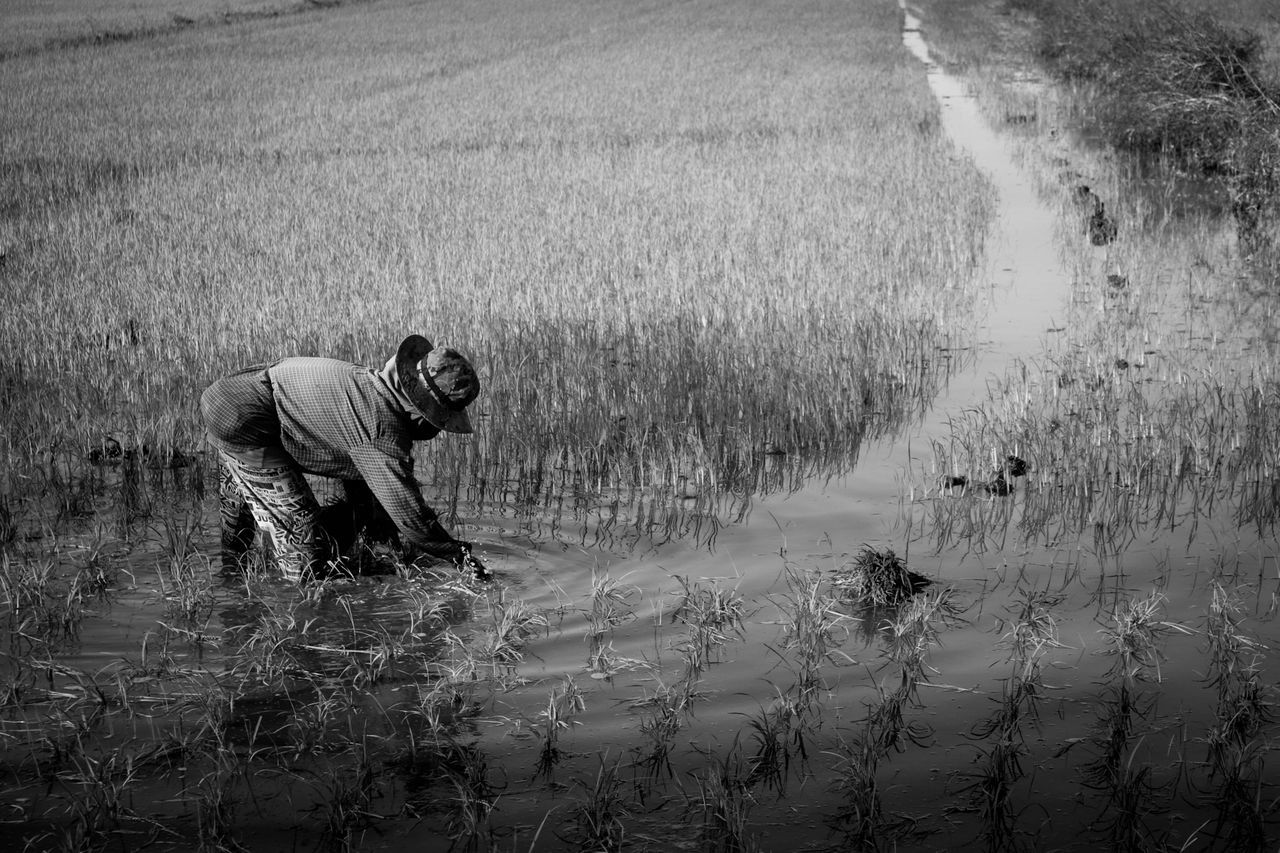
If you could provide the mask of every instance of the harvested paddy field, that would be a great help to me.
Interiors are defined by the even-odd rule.
[[[0,715],[0,844],[27,850],[1271,850],[1277,845],[1274,723],[1280,449],[1276,267],[1243,247],[1223,203],[1186,204],[1183,183],[1150,181],[1078,132],[1078,104],[1045,77],[938,67],[932,11],[885,2],[373,2],[228,15],[98,28],[135,37],[72,40],[32,25],[0,47],[0,248],[0,420],[4,695]],[[364,575],[296,589],[260,567],[220,574],[213,462],[196,417],[200,389],[237,367],[299,353],[379,365],[410,330],[466,350],[482,373],[476,435],[432,440],[416,460],[427,498],[457,534],[474,541],[496,578],[486,584],[369,552]],[[1113,224],[1097,237],[1089,186]]]

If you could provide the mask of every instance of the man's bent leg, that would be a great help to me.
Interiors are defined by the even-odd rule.
[[[301,472],[294,466],[255,468],[244,465],[231,457],[223,455],[223,461],[259,527],[270,536],[274,558],[282,574],[291,581],[299,582],[319,569],[326,556],[317,522],[320,509],[311,489]]]
[[[220,462],[218,473],[218,495],[221,526],[221,558],[224,571],[237,571],[243,568],[244,558],[252,544],[254,532],[254,520],[246,500],[225,462]]]

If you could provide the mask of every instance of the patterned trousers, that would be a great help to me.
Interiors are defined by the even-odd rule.
[[[330,551],[328,538],[318,523],[320,508],[312,489],[299,469],[292,465],[268,468],[249,467],[220,451],[219,486],[219,505],[221,520],[222,561],[224,569],[235,570],[243,567],[245,556],[254,543],[256,524],[264,551],[287,580],[300,582],[317,574],[324,565]]]

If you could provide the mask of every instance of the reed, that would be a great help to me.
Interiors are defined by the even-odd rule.
[[[1168,842],[1156,825],[1157,815],[1167,810],[1174,783],[1162,783],[1154,766],[1141,764],[1137,747],[1154,721],[1157,696],[1148,686],[1162,682],[1163,641],[1171,633],[1191,633],[1186,627],[1159,618],[1167,602],[1164,593],[1154,590],[1144,598],[1130,598],[1116,601],[1099,632],[1104,639],[1103,654],[1114,659],[1106,675],[1108,683],[1099,700],[1098,736],[1094,740],[1098,755],[1083,767],[1084,784],[1105,794],[1106,799],[1096,823],[1115,849],[1136,851],[1159,849]]]
[[[350,851],[363,849],[363,829],[380,816],[372,811],[373,801],[381,795],[380,770],[371,760],[367,744],[362,740],[351,745],[350,752],[355,763],[353,767],[340,766],[316,781],[321,800],[314,809],[324,823],[321,838],[324,849],[334,851]]]
[[[745,599],[734,588],[726,588],[719,579],[705,579],[694,581],[684,576],[675,576],[680,585],[682,600],[673,613],[673,619],[687,624],[689,628],[687,638],[680,647],[690,677],[699,675],[717,660],[722,646],[743,636],[747,611]]]
[[[783,632],[779,644],[780,652],[789,653],[795,680],[786,699],[779,697],[784,705],[795,710],[801,722],[825,685],[822,674],[823,666],[853,663],[852,658],[839,647],[849,634],[849,616],[841,610],[841,597],[831,589],[839,586],[839,579],[829,582],[816,572],[806,571],[789,564],[784,571],[787,591],[775,597],[779,612],[778,620]]]
[[[352,691],[343,686],[331,687],[316,683],[314,690],[301,690],[299,696],[289,695],[288,699],[292,712],[289,719],[287,740],[291,747],[288,751],[298,760],[314,755],[330,753],[342,747],[345,737],[339,727],[359,713],[359,708]]]
[[[1274,690],[1261,679],[1260,670],[1264,646],[1243,629],[1244,611],[1238,594],[1215,578],[1205,632],[1209,648],[1208,685],[1215,690],[1217,698],[1214,719],[1205,738],[1208,749],[1208,779],[1217,813],[1211,834],[1233,849],[1263,849],[1268,835],[1267,820],[1275,805],[1264,804],[1263,796],[1266,759],[1271,747],[1264,734],[1273,720]]]
[[[913,598],[906,607],[898,609],[893,618],[883,622],[887,656],[900,667],[900,682],[896,692],[905,700],[915,702],[919,685],[928,682],[927,654],[932,647],[940,644],[943,629],[955,627],[961,623],[963,612],[953,588],[946,587]]]
[[[699,843],[701,849],[718,853],[750,853],[758,848],[751,833],[749,820],[754,801],[750,791],[738,744],[735,740],[724,756],[712,754],[707,755],[704,769],[693,774],[696,792],[690,799],[688,808],[699,815],[701,820]]]
[[[1161,681],[1161,663],[1163,656],[1160,647],[1163,638],[1171,632],[1190,633],[1190,628],[1156,618],[1164,607],[1165,595],[1153,590],[1147,597],[1118,603],[1111,613],[1111,625],[1100,629],[1106,642],[1105,653],[1115,658],[1108,675],[1122,680],[1131,689],[1139,682],[1150,680],[1157,682]]]
[[[940,642],[940,629],[957,621],[959,614],[952,589],[947,588],[913,597],[884,622],[881,629],[886,637],[885,655],[898,666],[898,683],[892,687],[875,683],[876,701],[867,705],[866,715],[851,735],[840,734],[837,743],[834,788],[842,795],[840,807],[832,822],[853,850],[879,850],[884,839],[894,837],[907,828],[911,820],[887,816],[882,803],[879,776],[881,763],[895,752],[902,751],[908,742],[917,746],[927,746],[933,732],[925,722],[907,719],[904,709],[909,705],[919,705],[918,690],[921,683],[927,683],[926,660],[929,649]]]
[[[622,790],[622,780],[619,775],[620,758],[609,763],[607,753],[598,755],[600,764],[592,782],[576,780],[583,791],[583,797],[573,809],[569,829],[564,837],[579,850],[611,853],[625,848],[627,838],[624,820],[629,814]]]
[[[403,635],[396,633],[389,627],[380,623],[368,628],[358,623],[349,599],[342,597],[339,606],[346,611],[348,631],[339,648],[309,645],[310,650],[336,654],[345,662],[339,678],[357,690],[366,690],[390,677],[406,657],[411,657],[410,649]]]
[[[173,515],[163,520],[160,543],[164,560],[157,567],[157,575],[162,595],[174,617],[185,627],[196,626],[207,619],[212,602],[212,577],[210,561],[197,545],[197,538],[200,533],[200,518],[195,512],[181,517]]]
[[[228,626],[228,631],[239,643],[232,657],[232,672],[241,679],[256,679],[266,683],[279,683],[287,676],[303,669],[296,656],[296,652],[311,625],[311,620],[299,621],[298,615],[293,610],[264,609],[254,622]]]
[[[131,791],[138,774],[130,753],[121,748],[97,755],[82,752],[77,755],[71,766],[58,774],[59,784],[75,792],[69,799],[70,823],[61,840],[64,845],[71,843],[82,845],[78,849],[104,844],[113,834],[125,829],[140,832],[145,830],[150,822],[133,809]]]
[[[610,638],[617,627],[635,618],[634,610],[629,600],[641,591],[633,586],[627,586],[598,567],[593,567],[590,592],[591,608],[586,612],[587,626],[586,639],[589,647],[587,665],[592,673],[599,676],[609,676],[628,663],[620,659],[612,645]]]
[[[75,641],[79,636],[84,615],[84,591],[75,578],[65,578],[55,560],[13,559],[6,550],[0,557],[0,592],[4,597],[8,648],[19,654],[30,654],[37,651],[54,651]]]
[[[785,796],[788,782],[793,771],[792,762],[796,761],[794,771],[799,778],[803,779],[807,771],[809,760],[810,725],[805,718],[805,713],[797,700],[780,692],[770,707],[761,707],[758,713],[747,717],[746,728],[750,745],[754,747],[747,759],[746,783],[750,786],[761,785],[765,791],[775,791],[779,797]]]
[[[237,812],[242,803],[238,790],[246,768],[232,750],[217,750],[213,758],[213,767],[200,777],[188,794],[195,800],[197,849],[201,853],[240,853],[248,849],[241,844],[236,825]]]
[[[881,738],[876,721],[870,716],[864,721],[863,730],[848,738],[841,736],[838,742],[835,787],[842,794],[842,802],[832,824],[841,832],[848,849],[860,851],[878,851],[883,833],[884,813],[878,776],[878,768],[885,754],[880,742]]]
[[[1248,634],[1243,627],[1244,608],[1238,594],[1214,581],[1205,633],[1209,648],[1209,683],[1217,694],[1216,715],[1225,726],[1223,734],[1233,741],[1246,741],[1258,735],[1271,716],[1267,700],[1268,692],[1260,675],[1265,646]]]
[[[449,802],[446,833],[455,845],[465,850],[483,849],[492,839],[491,817],[500,791],[489,778],[488,758],[479,750],[450,742],[443,754],[441,765],[447,786],[452,792]]]
[[[86,548],[84,564],[78,569],[73,584],[85,600],[91,599],[101,603],[109,599],[111,590],[115,587],[119,580],[121,572],[120,560],[124,553],[123,543],[114,542],[108,538],[104,528],[99,525],[95,529],[93,538]]]
[[[546,706],[540,715],[540,722],[535,726],[540,742],[537,767],[537,776],[550,780],[554,770],[563,755],[559,745],[560,736],[579,723],[573,718],[586,710],[586,703],[582,693],[571,676],[566,676],[561,687],[552,690],[548,697]]]
[[[488,594],[485,601],[489,621],[480,635],[469,644],[469,652],[480,663],[488,667],[490,677],[500,684],[510,685],[520,682],[516,670],[523,658],[523,651],[529,636],[549,628],[546,614],[535,609],[522,599],[513,597],[504,589]]]
[[[688,699],[687,695],[677,690],[661,688],[652,695],[633,703],[633,707],[643,709],[639,729],[643,738],[641,744],[632,747],[633,763],[635,770],[634,786],[642,803],[659,784],[674,778],[674,772],[671,759],[675,746],[674,739],[683,726]]]
[[[0,497],[0,546],[6,546],[13,542],[18,534],[18,520],[15,516],[13,502],[6,494]]]
[[[988,718],[972,727],[971,736],[989,744],[979,750],[978,769],[967,774],[967,781],[961,789],[966,796],[966,808],[977,814],[981,825],[980,837],[988,850],[1014,850],[1020,842],[1019,818],[1035,803],[1019,808],[1014,801],[1015,787],[1026,775],[1026,761],[1030,753],[1024,724],[1038,725],[1040,704],[1044,697],[1041,662],[1050,650],[1063,647],[1057,636],[1057,622],[1051,610],[1063,600],[1061,595],[1044,590],[1020,586],[1016,597],[1007,607],[1008,619],[1001,624],[1004,631],[999,644],[1009,651],[1007,662],[1013,665],[1013,672],[1004,682],[998,709]]]

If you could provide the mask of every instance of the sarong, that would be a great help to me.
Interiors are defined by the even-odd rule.
[[[318,523],[320,507],[312,490],[301,471],[292,465],[263,468],[251,467],[220,451],[219,486],[219,502],[223,567],[227,570],[242,569],[245,557],[254,543],[255,527],[264,534],[260,537],[269,564],[274,563],[287,580],[299,582],[317,575],[323,567],[329,553],[327,538]]]

